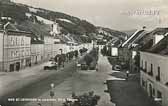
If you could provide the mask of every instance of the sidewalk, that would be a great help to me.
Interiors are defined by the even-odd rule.
[[[45,70],[43,70],[43,66],[44,66],[49,62],[45,62],[45,63],[40,64],[32,66],[33,67],[27,67],[24,69],[22,69],[18,72],[14,71],[16,72],[0,72],[0,89],[2,85],[3,86],[10,84],[9,83],[16,81],[14,80],[19,80],[19,79],[28,77],[34,75],[38,74],[40,72]]]
[[[115,102],[116,104],[116,106],[156,106],[155,103],[154,103],[149,99],[147,95],[142,89],[139,83],[139,75],[138,73],[136,74],[130,74],[129,78],[128,79],[129,80],[108,80],[107,82],[108,88],[111,98],[112,102]],[[113,72],[111,75],[117,78],[119,78],[126,79],[126,74],[123,72]]]

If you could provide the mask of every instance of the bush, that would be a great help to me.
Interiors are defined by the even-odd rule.
[[[77,96],[76,97],[75,93],[72,94],[72,98],[77,100],[75,102],[69,101],[67,100],[64,104],[63,102],[63,106],[96,106],[99,100],[100,100],[100,96],[96,95],[95,96],[93,91],[90,92],[86,93],[85,93],[81,95]]]
[[[92,56],[89,54],[87,54],[84,58],[84,60],[89,67],[90,65],[93,60]]]

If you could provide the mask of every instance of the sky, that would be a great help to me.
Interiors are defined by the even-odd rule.
[[[168,0],[12,0],[15,2],[26,4],[36,7],[39,7],[59,12],[62,12],[70,15],[75,16],[88,21],[92,23],[97,26],[101,26],[123,31],[124,30],[139,29],[146,25],[147,29],[152,29],[156,27],[167,27],[168,25]]]

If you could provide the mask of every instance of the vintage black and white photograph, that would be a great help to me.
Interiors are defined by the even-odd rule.
[[[168,0],[0,0],[0,106],[168,106]]]

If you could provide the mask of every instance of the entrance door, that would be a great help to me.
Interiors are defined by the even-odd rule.
[[[153,89],[151,84],[149,84],[149,95],[152,99],[153,95]]]
[[[14,64],[10,64],[10,72],[13,72],[14,70]]]
[[[36,58],[35,63],[36,65],[38,60],[36,59],[38,59],[36,55]]]
[[[20,62],[16,62],[16,71],[19,71],[20,69]]]

